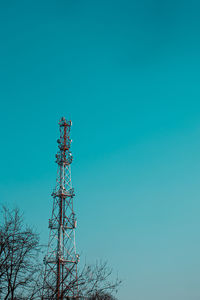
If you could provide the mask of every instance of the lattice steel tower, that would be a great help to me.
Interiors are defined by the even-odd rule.
[[[48,251],[44,259],[45,267],[44,283],[43,286],[42,299],[54,299],[58,300],[67,299],[79,299],[77,272],[77,265],[79,257],[76,253],[75,237],[76,219],[73,207],[74,188],[72,188],[71,175],[71,170],[72,156],[70,149],[71,142],[70,137],[71,121],[66,121],[64,117],[59,121],[60,131],[60,138],[57,140],[59,149],[56,155],[56,162],[58,165],[58,170],[56,186],[52,193],[53,201],[53,207],[51,219],[49,221],[49,226],[50,232],[49,236]]]

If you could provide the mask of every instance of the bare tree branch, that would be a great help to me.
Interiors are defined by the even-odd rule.
[[[23,216],[20,214],[18,209],[10,210],[5,207],[3,207],[1,215],[2,217],[2,222],[0,226],[0,237],[1,241],[0,252],[0,291],[1,299],[30,299],[28,296],[32,288],[33,283],[36,279],[38,271],[38,265],[39,243],[39,236],[30,228],[24,225]]]

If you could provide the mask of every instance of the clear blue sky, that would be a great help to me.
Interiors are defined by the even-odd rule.
[[[75,206],[78,217],[77,247],[83,258],[92,263],[96,259],[106,259],[124,281],[119,293],[119,300],[200,300],[200,71],[200,6],[199,1],[117,0],[85,1],[75,0],[43,1],[0,1],[0,97],[1,101],[0,118],[1,138],[0,159],[1,168],[0,177],[1,203],[19,206],[24,212],[27,222],[35,226],[41,234],[42,243],[46,241],[48,232],[48,222],[52,206],[51,192],[55,184],[56,173],[55,154],[57,150],[58,120],[62,115],[73,121],[72,133],[74,161],[72,165],[73,182],[76,193]]]

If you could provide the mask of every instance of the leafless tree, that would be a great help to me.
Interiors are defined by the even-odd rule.
[[[96,292],[95,294],[88,298],[88,300],[116,300],[116,298],[111,294],[107,292]]]
[[[23,216],[20,214],[18,209],[10,210],[5,207],[4,206],[1,213],[0,234],[0,299],[9,300],[40,300],[42,297],[42,292],[44,272],[39,243],[39,236],[29,227],[25,226]],[[117,290],[121,282],[119,279],[112,280],[113,276],[112,271],[106,263],[99,262],[92,266],[85,264],[81,271],[79,271],[77,280],[68,283],[67,286],[78,288],[80,295],[80,299],[95,300],[115,300],[114,294]],[[54,300],[56,297],[55,292],[49,289],[49,294],[44,296]],[[68,290],[63,290],[62,298],[67,300]]]
[[[0,236],[0,293],[1,299],[7,300],[22,299],[32,299],[32,295],[34,294],[33,289],[39,270],[38,260],[39,248],[39,237],[32,229],[24,225],[23,216],[20,214],[18,209],[10,210],[5,207],[4,206],[1,213]]]
[[[113,273],[111,268],[109,268],[107,262],[96,262],[96,264],[94,265],[85,265],[83,269],[80,273],[78,277],[78,284],[80,293],[85,299],[94,300],[114,300],[115,298],[112,294],[116,293],[122,281],[118,279],[119,278],[113,279]]]
[[[96,262],[96,265],[89,265],[85,264],[81,271],[79,269],[77,280],[67,282],[68,278],[66,276],[66,289],[62,289],[61,298],[64,299],[72,299],[68,295],[69,291],[72,287],[79,290],[79,298],[77,299],[84,300],[116,300],[116,298],[112,295],[116,293],[121,282],[118,278],[114,280],[113,275],[112,269],[109,268],[106,262]],[[49,290],[46,289],[45,299],[54,300],[56,299],[56,292],[54,288],[53,289],[50,287],[55,287],[55,280],[53,280],[51,285],[49,286]]]

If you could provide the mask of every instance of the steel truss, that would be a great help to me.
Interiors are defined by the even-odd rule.
[[[51,219],[49,221],[49,228],[50,230],[48,248],[47,254],[44,259],[45,267],[44,283],[43,286],[42,299],[55,299],[59,300],[68,299],[79,299],[77,271],[77,264],[79,260],[79,256],[76,252],[75,238],[76,218],[73,207],[74,190],[72,186],[71,175],[71,165],[73,157],[70,151],[71,140],[70,137],[71,121],[67,121],[62,117],[59,123],[60,129],[60,138],[57,140],[59,149],[56,155],[56,162],[58,165],[58,171],[57,175],[56,186],[52,193],[53,201],[53,207]]]

